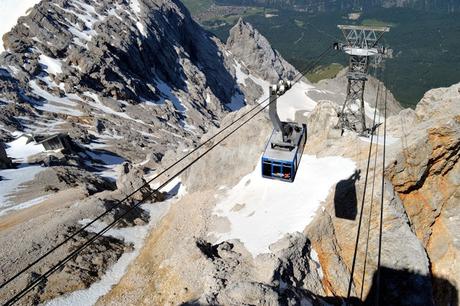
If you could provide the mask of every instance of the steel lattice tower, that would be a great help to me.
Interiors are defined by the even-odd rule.
[[[336,43],[336,49],[343,51],[350,56],[349,63],[349,70],[347,74],[348,81],[347,96],[339,116],[339,125],[342,130],[348,129],[366,135],[369,130],[366,125],[366,120],[364,102],[364,92],[371,60],[380,60],[385,53],[385,48],[378,43],[385,33],[390,31],[390,27],[375,27],[342,25],[338,25],[339,29],[341,29],[346,40],[345,44]]]

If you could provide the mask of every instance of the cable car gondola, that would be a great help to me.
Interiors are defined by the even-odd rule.
[[[265,178],[274,179],[289,182],[293,182],[297,172],[306,142],[307,132],[307,128],[305,124],[300,124],[292,122],[282,122],[279,117],[277,111],[277,99],[292,87],[290,82],[280,81],[279,85],[274,85],[270,86],[269,114],[274,127],[273,131],[261,160],[262,164],[262,176]]]

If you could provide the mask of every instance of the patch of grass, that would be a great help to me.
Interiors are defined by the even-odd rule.
[[[194,14],[198,14],[204,12],[212,6],[210,5],[215,4],[213,0],[181,0],[191,13],[192,15]]]
[[[248,18],[254,16],[262,16],[265,18],[264,14],[268,12],[273,13],[277,10],[271,10],[267,11],[262,8],[258,7],[249,7],[241,14],[229,14],[216,17],[209,20],[203,21],[202,23],[207,29],[212,31],[216,35],[223,41],[227,39],[229,29],[234,26],[237,22],[239,18],[243,17],[244,18]]]
[[[344,66],[338,63],[332,63],[332,64],[325,66],[321,66],[317,68],[311,72],[306,75],[307,79],[312,82],[315,83],[325,79],[331,79],[337,76],[337,75],[344,67]]]
[[[384,27],[388,26],[391,27],[395,27],[398,25],[394,23],[391,23],[375,19],[365,19],[360,23],[364,26]]]
[[[294,21],[296,25],[300,28],[301,28],[303,27],[305,23],[303,21],[295,19]]]

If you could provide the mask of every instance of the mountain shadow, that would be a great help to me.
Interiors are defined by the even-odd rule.
[[[412,306],[431,306],[435,305],[439,306],[458,305],[458,290],[452,283],[445,279],[426,275],[422,275],[406,270],[398,270],[386,267],[382,267],[374,274],[370,291],[366,298],[362,301],[355,297],[350,298],[336,297],[326,297],[321,299],[328,303],[335,305],[373,305]],[[380,271],[380,283],[378,280],[378,274]]]

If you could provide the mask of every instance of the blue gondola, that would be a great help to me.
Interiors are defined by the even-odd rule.
[[[293,122],[282,122],[278,117],[276,104],[277,98],[290,88],[290,83],[286,82],[280,82],[280,85],[270,86],[270,117],[274,125],[274,129],[267,145],[261,161],[262,165],[262,175],[264,178],[275,179],[290,182],[294,181],[302,156],[307,137],[307,128],[305,124],[301,125]]]

